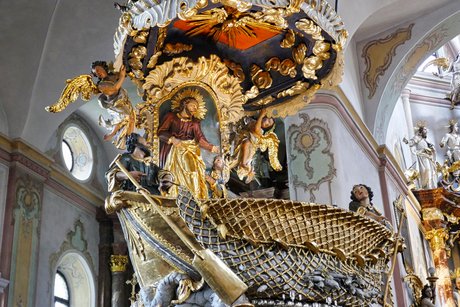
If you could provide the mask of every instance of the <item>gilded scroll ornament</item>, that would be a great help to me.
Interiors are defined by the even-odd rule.
[[[289,76],[294,79],[297,74],[296,65],[293,60],[289,59],[285,59],[282,61],[277,57],[273,57],[268,60],[265,65],[265,69],[268,71],[272,70],[277,71],[282,75],[285,76]]]
[[[141,31],[137,30],[133,30],[129,35],[133,37],[133,41],[140,44],[146,44],[149,33],[149,31],[144,31],[146,30]]]
[[[269,72],[265,71],[263,71],[260,67],[255,64],[252,64],[250,69],[251,79],[255,86],[256,86],[260,89],[266,89],[271,87],[273,81]]]
[[[192,45],[182,43],[178,42],[179,43],[166,43],[164,47],[163,52],[168,55],[174,55],[182,53],[182,52],[191,51],[193,47]]]
[[[277,94],[277,98],[281,98],[289,96],[293,96],[301,94],[305,92],[309,87],[309,83],[300,81],[297,81],[293,86],[285,90],[280,92]]]
[[[268,116],[279,117],[284,117],[297,114],[299,111],[307,106],[316,93],[322,86],[318,84],[314,84],[305,91],[294,97],[286,103],[281,105],[276,105],[268,107]],[[295,88],[291,91],[288,89],[285,93],[283,90],[282,95],[289,95],[290,92],[294,92],[298,89],[303,86],[299,82],[294,85]],[[273,101],[275,99],[270,96]]]
[[[128,263],[128,256],[126,255],[111,255],[110,258],[110,268],[111,272],[124,272],[126,271],[126,267]]]
[[[281,42],[280,45],[282,48],[290,48],[294,45],[295,41],[295,34],[293,30],[291,29],[289,29],[285,34],[285,36]]]
[[[422,214],[423,220],[429,221],[432,220],[444,220],[444,216],[441,210],[437,208],[426,208],[422,209]]]
[[[320,57],[316,56],[312,56],[305,59],[302,68],[302,72],[304,77],[308,79],[310,79],[317,80],[318,78],[316,75],[316,70],[320,69],[322,66],[323,61]]]
[[[301,64],[302,64],[305,58],[307,50],[307,46],[303,43],[300,43],[299,45],[292,49],[292,56],[295,62],[300,65]]]
[[[289,59],[285,59],[281,62],[279,71],[281,75],[286,76],[290,76],[291,78],[295,78],[297,74],[296,65],[293,60]]]
[[[240,82],[243,82],[245,79],[245,75],[242,67],[241,64],[236,63],[227,59],[225,59],[224,62],[227,66],[233,73],[233,75],[237,77]]]
[[[300,30],[312,36],[313,39],[317,41],[317,40],[321,41],[325,40],[321,33],[322,29],[318,26],[311,20],[305,19],[301,19],[295,23],[295,26]]]

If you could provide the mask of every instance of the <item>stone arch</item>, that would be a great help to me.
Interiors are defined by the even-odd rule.
[[[427,56],[435,51],[450,40],[460,34],[458,32],[460,16],[460,10],[449,16],[425,33],[410,49],[406,51],[403,57],[392,71],[384,86],[382,91],[377,101],[377,106],[373,123],[373,135],[379,144],[384,144],[391,115],[402,91],[414,74],[421,63],[425,60]]]

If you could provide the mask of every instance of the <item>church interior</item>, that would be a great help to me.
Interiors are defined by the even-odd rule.
[[[460,306],[460,0],[160,0],[0,1],[0,180],[0,307],[33,306],[109,307],[139,306]]]

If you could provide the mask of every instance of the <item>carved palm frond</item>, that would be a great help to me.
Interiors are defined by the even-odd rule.
[[[54,104],[45,108],[49,112],[55,113],[63,111],[69,104],[77,100],[80,94],[82,100],[87,101],[91,98],[91,95],[99,93],[97,86],[93,81],[91,75],[81,75],[72,79],[68,79],[66,82],[67,84],[62,92],[60,97],[58,101]]]

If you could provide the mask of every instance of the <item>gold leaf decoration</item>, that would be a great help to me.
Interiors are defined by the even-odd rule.
[[[293,78],[297,75],[296,66],[296,65],[293,60],[292,60],[288,58],[282,61],[280,66],[279,71],[283,76],[289,76],[292,78]]]
[[[312,21],[308,19],[301,19],[295,23],[295,25],[299,30],[303,31],[308,34],[311,35],[314,40],[319,40],[323,42],[324,38],[321,34],[321,28],[318,26]]]
[[[227,67],[233,72],[234,76],[236,76],[240,82],[243,82],[245,79],[245,75],[241,65],[232,61],[225,59],[224,62]]]
[[[283,40],[281,41],[280,46],[280,47],[285,48],[290,48],[294,45],[295,41],[295,34],[293,30],[291,29],[289,29],[285,34],[285,36]]]
[[[163,52],[168,55],[174,55],[182,53],[182,52],[191,51],[193,47],[192,45],[182,43],[178,42],[179,43],[166,43],[164,47]]]
[[[261,89],[265,89],[271,87],[272,83],[272,79],[270,73],[266,71],[264,71],[258,66],[254,64],[252,64],[250,70],[252,82],[259,88]]]
[[[281,63],[281,60],[277,57],[272,57],[266,62],[265,67],[265,69],[268,71],[273,70],[278,71]]]
[[[305,58],[307,50],[307,46],[303,43],[300,44],[292,50],[292,55],[295,62],[300,65],[301,64],[302,64]]]

